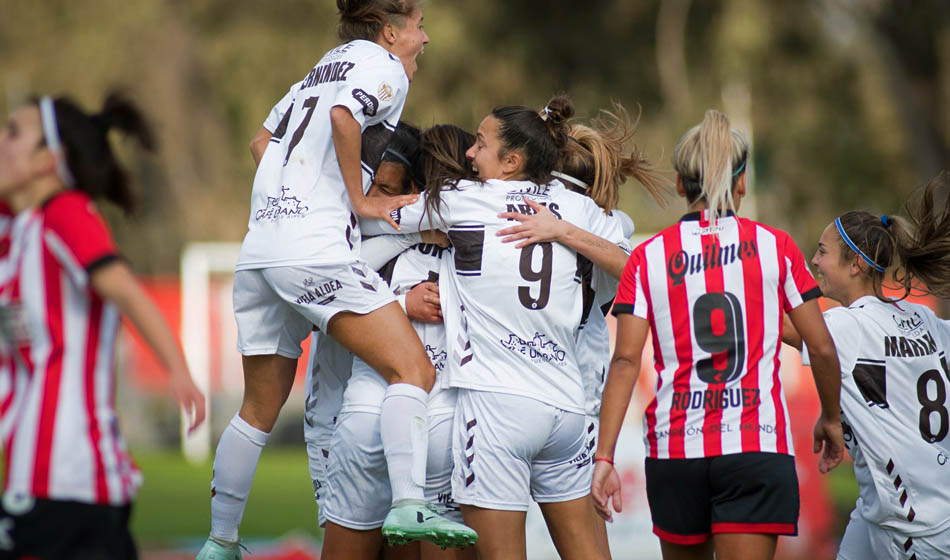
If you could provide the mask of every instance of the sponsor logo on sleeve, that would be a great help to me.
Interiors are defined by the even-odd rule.
[[[363,105],[364,110],[364,114],[370,117],[375,116],[379,107],[379,102],[377,98],[363,90],[359,88],[352,89],[352,96]]]
[[[383,82],[379,87],[377,92],[378,98],[382,101],[390,101],[393,97],[393,88],[387,83]]]

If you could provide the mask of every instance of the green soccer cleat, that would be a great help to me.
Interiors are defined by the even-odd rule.
[[[475,544],[478,537],[477,533],[467,526],[450,520],[442,515],[443,510],[432,504],[417,500],[404,500],[394,504],[385,519],[382,529],[382,535],[390,544],[400,545],[419,540],[427,541],[443,548],[463,548]]]
[[[210,536],[204,545],[197,555],[196,560],[242,560],[241,548],[239,543],[232,543],[218,540]]]

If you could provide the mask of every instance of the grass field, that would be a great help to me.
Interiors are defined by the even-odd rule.
[[[140,545],[146,548],[173,544],[205,538],[210,530],[210,482],[212,470],[211,462],[196,466],[189,465],[176,449],[162,452],[133,450],[133,456],[145,475],[145,482],[139,494],[133,514],[133,532]],[[274,538],[290,532],[304,533],[315,536],[320,534],[316,524],[316,507],[313,497],[313,490],[308,473],[306,452],[302,445],[298,447],[268,447],[262,454],[241,529],[242,538]]]

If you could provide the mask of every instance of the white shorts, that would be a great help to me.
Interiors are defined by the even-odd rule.
[[[237,271],[234,279],[233,300],[238,332],[238,348],[242,355],[280,355],[294,360],[302,355],[301,344],[315,326],[325,333],[330,319],[339,311],[366,314],[396,300],[393,293],[382,279],[360,259],[350,263],[320,266],[288,266]]]
[[[852,512],[837,555],[837,560],[864,560],[868,559],[885,560],[906,560],[915,556],[917,560],[935,560],[950,558],[950,530],[931,535],[918,537],[909,537],[898,532],[867,522],[856,508]]]
[[[569,501],[589,495],[592,475],[590,454],[587,450],[587,433],[584,415],[565,411],[532,398],[501,393],[459,389],[455,418],[453,449],[455,460],[452,481],[453,496],[458,503],[496,510],[527,511],[531,500],[541,503]]]
[[[329,490],[325,499],[326,519],[338,525],[355,530],[371,530],[381,527],[391,507],[392,495],[380,431],[380,415],[366,412],[343,412],[339,418],[331,445],[328,475]],[[451,432],[454,413],[429,416],[427,471],[425,499],[430,502],[437,502],[449,510],[445,517],[462,523],[461,513],[451,494]]]

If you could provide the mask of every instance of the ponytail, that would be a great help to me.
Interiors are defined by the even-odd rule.
[[[339,38],[344,42],[348,42],[359,39],[375,42],[386,24],[391,23],[402,27],[406,18],[419,8],[419,0],[335,0],[340,18],[337,30]]]
[[[586,184],[587,188],[585,194],[608,214],[616,207],[619,200],[620,188],[628,178],[635,178],[660,206],[665,206],[669,182],[649,162],[635,144],[628,155],[624,155],[625,145],[635,134],[638,120],[632,123],[623,105],[614,102],[612,111],[602,110],[600,115],[591,122],[591,126],[575,125],[570,127],[571,140],[563,150],[560,170]]]
[[[116,93],[111,93],[107,98],[100,113],[88,116],[71,98],[59,97],[53,101],[56,124],[65,154],[65,160],[73,185],[67,185],[87,193],[94,198],[104,198],[112,202],[129,214],[135,210],[136,204],[135,196],[130,188],[127,174],[116,160],[108,140],[108,131],[115,129],[135,138],[144,149],[151,151],[156,147],[154,137],[147,123],[136,106]]]
[[[573,102],[566,96],[560,95],[553,98],[540,114],[531,108],[522,106],[508,106],[495,108],[490,114],[499,121],[499,136],[501,145],[500,158],[513,151],[518,151],[524,161],[523,172],[529,180],[538,184],[545,184],[551,181],[551,173],[559,162],[560,154],[569,140],[569,129],[567,121],[574,113]]]
[[[471,160],[466,157],[466,150],[475,143],[475,136],[455,125],[444,124],[433,126],[422,133],[421,153],[419,158],[425,183],[427,213],[430,217],[430,226],[433,215],[441,217],[441,191],[457,189],[458,181],[476,179]]]
[[[918,191],[917,203],[912,203],[913,195],[904,205],[906,216],[891,215],[877,216],[865,211],[850,211],[838,217],[844,233],[870,263],[864,268],[871,279],[875,296],[886,302],[894,301],[882,295],[887,269],[893,268],[893,278],[903,291],[902,300],[914,290],[944,298],[950,297],[950,195],[950,176],[944,171]],[[842,237],[840,244],[843,261],[854,258],[855,252]]]
[[[673,156],[673,165],[683,183],[688,202],[692,203],[699,199],[704,199],[709,210],[711,220],[715,221],[724,209],[735,211],[735,204],[733,198],[733,189],[739,178],[745,171],[749,148],[748,143],[742,134],[731,128],[728,118],[717,110],[707,110],[701,124],[693,127],[682,136],[674,149]]]

